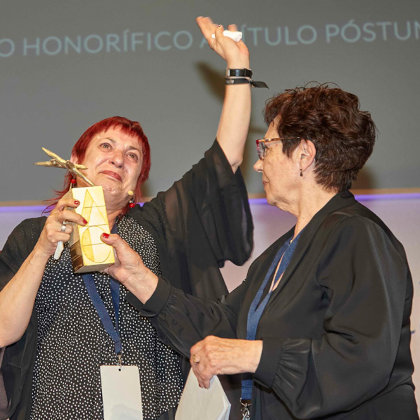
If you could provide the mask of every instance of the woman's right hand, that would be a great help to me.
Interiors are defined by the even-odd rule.
[[[48,217],[37,243],[14,276],[0,292],[0,347],[14,343],[22,337],[28,325],[32,312],[35,300],[42,278],[48,258],[54,254],[59,241],[68,241],[73,230],[72,224],[76,223],[83,226],[87,223],[81,215],[77,214],[74,210],[81,204],[71,198],[62,198]]]
[[[80,204],[80,202],[71,198],[63,198],[58,201],[56,206],[47,219],[35,248],[37,252],[41,253],[48,258],[55,252],[59,241],[67,242],[70,238],[73,229],[72,222],[84,226],[88,222],[80,215],[74,211]]]

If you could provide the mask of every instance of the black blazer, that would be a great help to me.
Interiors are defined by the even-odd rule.
[[[413,365],[410,352],[410,315],[413,291],[411,277],[403,247],[380,219],[369,210],[356,201],[350,191],[335,195],[313,218],[302,232],[295,252],[278,287],[272,294],[259,322],[256,339],[263,340],[263,350],[258,368],[254,375],[252,414],[253,420],[288,419],[342,419],[373,420],[418,419],[412,380]],[[205,302],[176,290],[162,278],[155,293],[145,306],[132,297],[132,303],[137,305],[144,315],[149,316],[163,338],[187,356],[192,344],[209,334],[235,338],[246,338],[246,326],[249,307],[279,247],[292,236],[292,229],[269,247],[251,266],[245,282],[217,303]]]

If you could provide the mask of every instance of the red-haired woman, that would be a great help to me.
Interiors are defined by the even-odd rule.
[[[192,366],[201,386],[208,387],[210,378],[216,374],[246,373],[242,383],[243,419],[264,420],[323,419],[368,420],[418,419],[412,379],[413,367],[410,351],[410,316],[413,293],[412,281],[403,246],[376,215],[356,201],[348,189],[372,151],[375,140],[375,127],[369,113],[360,110],[357,97],[338,88],[321,85],[287,91],[273,98],[266,106],[267,131],[264,139],[257,140],[258,160],[253,168],[261,174],[268,203],[297,216],[296,225],[274,243],[251,265],[246,279],[239,287],[217,303],[210,303],[176,290],[170,283],[171,278],[158,277],[142,265],[137,255],[126,251],[126,245],[116,234],[102,240],[115,247],[120,263],[110,267],[109,272],[126,286],[141,301],[131,300],[179,352],[191,356]]]
[[[139,367],[143,419],[172,419],[183,387],[184,358],[161,342],[148,319],[139,315],[137,310],[127,302],[128,290],[122,285],[113,296],[109,274],[93,273],[94,287],[111,322],[111,332],[102,325],[83,276],[73,274],[70,254],[67,246],[58,261],[52,257],[59,241],[68,242],[74,224],[84,225],[86,221],[72,210],[79,203],[60,197],[47,218],[25,220],[11,234],[0,256],[0,347],[6,347],[1,368],[9,404],[2,418],[21,419],[103,419],[100,366],[121,364]],[[248,257],[252,247],[252,225],[246,192],[239,169],[242,158],[250,117],[250,90],[248,50],[245,44],[225,37],[219,27],[216,38],[208,37],[210,46],[226,61],[228,68],[244,73],[246,83],[227,87],[217,138],[203,159],[170,188],[143,206],[129,206],[131,189],[139,195],[142,183],[147,179],[150,167],[150,154],[148,140],[139,124],[122,117],[112,117],[96,123],[85,132],[73,148],[71,161],[87,166],[83,174],[95,184],[103,187],[109,225],[117,229],[118,233],[143,260],[152,273],[172,278],[174,285],[194,295],[213,298],[227,292],[218,267],[227,259],[241,265]],[[197,18],[198,25],[206,35],[215,27],[209,18]],[[68,174],[62,195],[68,190],[72,179]],[[79,188],[87,185],[78,176],[75,181]]]

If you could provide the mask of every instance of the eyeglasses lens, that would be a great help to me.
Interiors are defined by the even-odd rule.
[[[257,154],[259,159],[262,160],[264,159],[266,150],[267,147],[266,147],[264,139],[262,139],[257,141]]]

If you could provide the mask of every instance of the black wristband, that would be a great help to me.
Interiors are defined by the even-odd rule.
[[[226,77],[246,77],[251,78],[253,73],[252,72],[251,70],[246,68],[238,69],[233,69],[227,68],[226,71]]]
[[[254,81],[248,78],[232,78],[226,77],[225,80],[225,84],[227,85],[246,84],[250,84],[254,87],[259,88],[268,88],[268,86],[265,82],[259,81]]]

